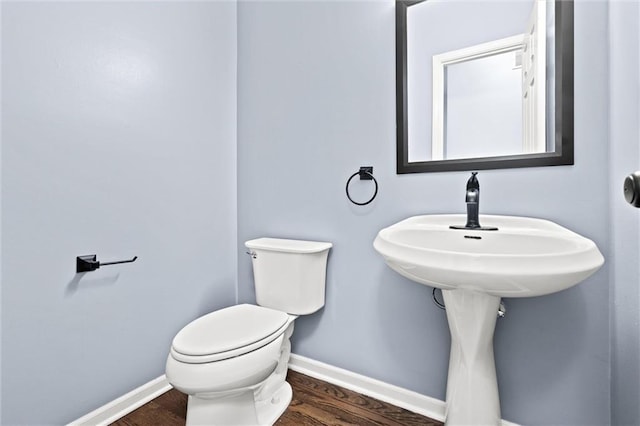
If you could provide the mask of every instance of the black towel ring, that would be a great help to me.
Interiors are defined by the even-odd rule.
[[[378,185],[377,181],[373,175],[373,167],[360,167],[360,170],[349,177],[346,184],[346,194],[349,200],[354,204],[361,206],[367,205],[373,201],[377,195],[378,191]],[[354,177],[359,175],[361,180],[374,180],[375,188],[373,196],[367,201],[362,203],[354,201],[351,197],[349,191],[349,185]]]

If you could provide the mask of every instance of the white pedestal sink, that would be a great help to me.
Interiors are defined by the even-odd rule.
[[[465,225],[466,215],[426,215],[412,217],[380,230],[374,242],[374,247],[383,257],[388,266],[407,278],[422,284],[442,289],[451,336],[451,347],[446,396],[445,424],[453,426],[474,424],[499,425],[501,417],[493,349],[493,336],[499,303],[502,297],[528,297],[554,293],[578,284],[599,269],[605,261],[592,241],[550,221],[521,217],[480,215],[482,225],[497,227],[497,231],[464,230],[450,229],[449,225]]]

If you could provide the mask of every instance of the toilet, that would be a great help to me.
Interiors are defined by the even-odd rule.
[[[292,398],[291,386],[285,381],[291,347],[290,342],[295,320],[299,315],[308,315],[322,308],[325,302],[326,266],[331,243],[273,238],[259,238],[245,242],[252,260],[257,305],[240,304],[209,313],[191,322],[178,332],[173,340],[166,365],[166,378],[174,388],[188,395],[186,425],[271,425],[284,413]]]

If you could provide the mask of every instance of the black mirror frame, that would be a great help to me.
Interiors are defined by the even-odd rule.
[[[408,162],[407,77],[407,10],[409,6],[429,0],[396,0],[396,110],[397,132],[397,174],[451,171],[462,171],[545,166],[574,165],[574,0],[555,0],[555,106],[555,151],[543,153],[490,157],[414,162]]]

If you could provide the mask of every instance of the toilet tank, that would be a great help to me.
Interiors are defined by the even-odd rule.
[[[328,253],[333,244],[325,242],[270,238],[260,238],[245,242],[245,246],[250,249],[252,256],[256,301],[258,305],[282,311],[290,314],[301,315],[313,313],[323,307],[325,303],[326,274]]]

